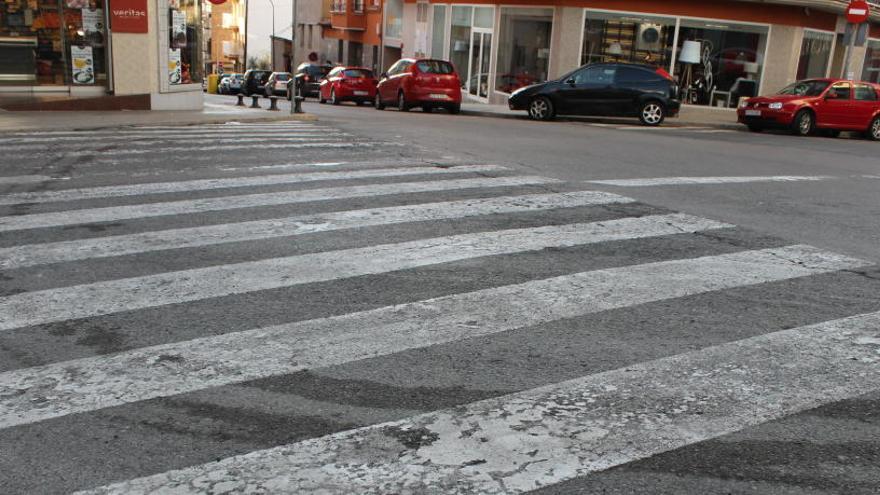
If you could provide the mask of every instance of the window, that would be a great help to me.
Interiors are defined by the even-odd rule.
[[[427,60],[425,61],[421,61],[417,63],[417,68],[421,73],[432,74],[447,75],[456,73],[453,66],[447,62],[435,60]]]
[[[840,84],[832,86],[830,93],[836,95],[836,99],[847,100],[851,99],[851,86],[848,84]]]
[[[402,37],[403,5],[403,0],[387,0],[385,12],[385,38],[399,39]]]
[[[201,61],[202,53],[200,45],[201,19],[199,8],[200,2],[196,0],[181,0],[168,3],[177,6],[169,8],[167,17],[169,25],[168,33],[169,39],[167,64],[168,82],[171,85],[198,83],[202,81],[203,65]]]
[[[612,67],[606,66],[592,66],[578,71],[571,77],[576,85],[597,84],[611,84],[614,82],[616,70]]]
[[[674,18],[635,14],[617,14],[587,11],[584,29],[581,64],[608,62],[622,62],[645,63],[667,68],[671,63],[676,22]]]
[[[873,39],[868,41],[863,71],[861,79],[865,81],[876,83],[880,83],[880,40],[875,40]]]
[[[418,3],[417,6],[416,18],[416,22],[426,23],[428,19],[428,12],[429,4],[425,3]]]
[[[550,55],[550,46],[553,21],[553,9],[531,8],[502,8],[499,27],[499,49],[497,59],[495,89],[501,92],[510,93],[519,88],[547,80]]]
[[[805,30],[802,44],[797,72],[797,79],[800,80],[811,78],[818,78],[825,77],[831,56],[831,51],[834,38],[834,34]]]
[[[616,72],[616,81],[627,82],[654,82],[662,80],[662,79],[657,73],[642,69],[631,67],[619,67]]]
[[[434,5],[433,21],[432,26],[432,43],[430,56],[437,58],[445,58],[444,50],[445,40],[446,14],[447,9],[445,5]]]
[[[364,78],[372,78],[373,76],[372,72],[368,70],[360,69],[351,69],[347,70],[343,70],[345,77],[361,79]]]
[[[337,13],[344,13],[346,10],[346,4],[347,0],[332,0],[331,7],[331,11]]]
[[[364,9],[364,0],[354,0],[354,12],[359,13],[363,13]]]
[[[327,76],[329,78],[336,77],[340,75],[343,71],[345,69],[341,67],[337,67],[330,71]]]
[[[855,85],[855,100],[862,101],[877,101],[878,99],[877,93],[873,87],[866,85]]]

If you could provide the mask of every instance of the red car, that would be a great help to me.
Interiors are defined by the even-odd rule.
[[[336,106],[344,101],[352,101],[359,105],[371,103],[375,100],[377,80],[375,79],[371,70],[358,67],[335,67],[320,81],[319,92],[319,100],[321,104],[328,101]]]
[[[785,88],[775,95],[771,96],[750,98],[743,101],[738,109],[738,121],[754,132],[760,132],[767,128],[789,128],[794,134],[806,136],[820,129],[835,135],[842,131],[853,131],[865,133],[870,139],[880,140],[880,85],[837,79],[811,79],[797,82]]]
[[[382,77],[378,85],[378,91],[375,103],[377,109],[382,110],[387,105],[396,105],[399,110],[406,111],[414,107],[421,107],[426,113],[441,106],[454,114],[460,113],[461,103],[461,82],[452,64],[446,61],[431,59],[400,59]]]

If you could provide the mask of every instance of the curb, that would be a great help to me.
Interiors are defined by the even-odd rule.
[[[282,115],[268,116],[257,116],[235,115],[188,119],[176,117],[161,118],[153,120],[147,119],[143,121],[116,122],[112,123],[102,122],[91,124],[52,125],[48,126],[37,123],[32,124],[16,122],[9,128],[5,128],[2,124],[2,119],[0,119],[0,133],[23,131],[60,130],[78,131],[125,127],[137,127],[142,126],[165,125],[189,126],[207,124],[224,124],[230,122],[268,122],[301,121],[313,122],[318,120],[317,116],[310,114],[296,114],[292,115],[286,113]]]
[[[683,127],[701,127],[726,130],[736,130],[740,131],[746,128],[738,123],[720,122],[704,122],[681,120],[677,117],[667,120],[670,125],[663,125],[668,128]],[[517,119],[528,121],[526,114],[500,113],[489,111],[462,109],[460,114],[470,116],[509,119]],[[637,126],[632,120],[606,119],[598,117],[596,118],[590,118],[563,120],[561,121],[585,123],[618,124],[622,126],[630,125]]]

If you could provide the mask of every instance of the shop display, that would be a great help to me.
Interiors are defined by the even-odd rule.
[[[71,46],[72,72],[72,77],[73,83],[78,85],[83,84],[93,84],[95,80],[92,46]]]
[[[169,0],[168,18],[168,83],[172,85],[189,84],[201,82],[203,69],[201,61],[202,54],[199,49],[198,37],[200,30],[199,24],[201,17],[199,11],[199,3],[195,0]]]

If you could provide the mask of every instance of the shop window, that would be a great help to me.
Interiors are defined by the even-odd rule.
[[[674,18],[629,14],[618,14],[588,11],[584,29],[581,65],[602,62],[623,62],[642,63],[665,68],[670,66],[676,22]]]
[[[528,8],[502,8],[499,27],[499,49],[497,57],[495,89],[499,92],[510,93],[519,88],[547,80],[554,9]]]
[[[826,76],[831,55],[832,46],[834,38],[834,34],[805,30],[802,44],[797,72],[797,79],[800,80],[816,78],[822,78]]]
[[[202,81],[203,73],[199,36],[201,30],[199,4],[198,0],[168,0],[169,43],[168,48],[168,84],[174,85],[198,83]]]
[[[726,106],[733,106],[740,97],[756,96],[763,65],[767,38],[769,29],[764,26],[746,25],[716,21],[702,21],[682,19],[680,24],[679,41],[679,48],[683,49],[686,44],[696,44],[699,56],[693,62],[680,59],[676,72],[682,76],[683,88],[687,103],[704,104]]]
[[[474,11],[473,27],[480,28],[492,29],[494,22],[494,9],[490,7],[476,7]]]
[[[5,0],[0,3],[0,84],[13,85],[102,85],[107,83],[106,66],[106,49],[105,5],[103,0]]]
[[[403,0],[390,0],[386,3],[385,22],[385,38],[401,39],[402,35],[403,5]]]
[[[462,77],[462,84],[466,83],[465,78],[468,67],[471,40],[471,29],[472,23],[473,7],[461,6],[452,6],[452,13],[449,50],[449,58]]]
[[[872,40],[874,39],[868,41],[865,61],[861,79],[865,81],[876,83],[880,83],[880,40]]]
[[[364,0],[354,0],[354,12],[359,13],[363,13],[364,9]]]
[[[432,41],[431,56],[435,58],[444,58],[446,15],[447,7],[444,5],[434,5],[433,8],[432,33]]]

